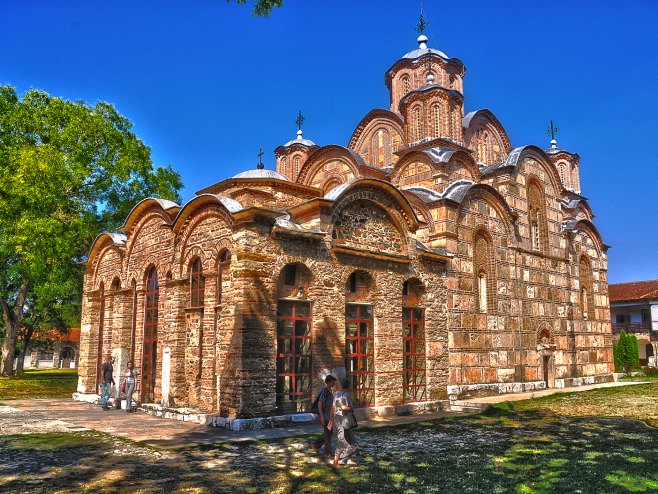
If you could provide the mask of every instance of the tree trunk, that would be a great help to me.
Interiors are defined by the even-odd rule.
[[[34,332],[34,328],[27,328],[23,339],[21,349],[19,353],[15,373],[20,376],[24,374],[24,362],[30,342],[32,336]]]
[[[0,369],[0,375],[7,376],[14,376],[14,371],[13,364],[15,352],[17,327],[13,322],[5,318],[5,335],[2,344],[2,363]]]
[[[23,312],[28,290],[28,285],[27,281],[23,280],[18,291],[15,303],[13,309],[9,307],[8,303],[4,300],[0,300],[0,304],[2,307],[2,316],[5,328],[5,334],[2,346],[2,361],[0,369],[0,375],[14,375],[13,363],[15,354],[17,332],[23,321]]]

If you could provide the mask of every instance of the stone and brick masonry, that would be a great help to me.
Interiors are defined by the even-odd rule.
[[[385,73],[391,96],[390,109],[371,110],[357,126],[347,146],[319,146],[301,135],[276,149],[277,172],[262,169],[247,171],[205,188],[184,206],[149,197],[134,207],[120,233],[98,235],[90,251],[84,285],[78,396],[97,393],[100,358],[113,353],[122,372],[131,358],[142,372],[136,394],[140,401],[227,417],[263,417],[306,410],[328,372],[351,379],[355,397],[363,407],[409,410],[423,409],[440,400],[610,380],[613,364],[607,276],[607,248],[592,222],[593,212],[580,192],[579,155],[554,147],[546,151],[531,145],[513,148],[501,123],[488,109],[463,114],[463,62],[428,47],[422,35],[417,49],[405,55]]]

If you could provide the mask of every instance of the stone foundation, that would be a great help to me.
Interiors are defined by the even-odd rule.
[[[458,400],[465,400],[472,398],[498,395],[503,394],[528,392],[546,389],[546,384],[542,381],[534,381],[530,382],[494,383],[481,384],[459,385],[452,385],[447,387],[448,394],[450,402],[454,402]]]
[[[612,382],[616,380],[613,374],[605,374],[601,375],[589,376],[573,378],[555,379],[555,388],[564,388],[575,387]]]

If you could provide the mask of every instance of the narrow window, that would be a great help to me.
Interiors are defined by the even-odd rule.
[[[385,160],[384,145],[385,145],[384,140],[384,131],[380,129],[378,132],[378,162],[380,165],[384,165]]]
[[[192,264],[190,272],[190,307],[202,307],[204,304],[204,293],[205,283],[202,271],[202,265],[200,259],[196,258]]]
[[[219,258],[217,278],[217,300],[216,304],[219,305],[222,303],[223,293],[223,282],[226,278],[226,275],[229,268],[232,254],[229,250],[223,250],[220,254]]]
[[[440,109],[438,105],[435,105],[433,108],[434,133],[434,135],[435,139],[436,138],[440,137]]]
[[[295,175],[295,177],[296,179],[299,174],[300,168],[300,157],[298,156],[297,155],[294,159]]]
[[[582,311],[582,316],[583,320],[594,320],[596,316],[594,304],[595,304],[592,282],[592,269],[589,261],[584,255],[579,262],[580,294],[580,299]]]
[[[311,348],[311,306],[310,302],[279,300],[277,308],[277,364],[276,387],[276,403],[278,411],[284,413],[290,413],[303,412],[308,410],[310,403],[312,385]]]
[[[284,276],[284,284],[290,286],[294,286],[296,283],[296,272],[297,270],[295,265],[289,265],[284,268],[283,274]]]
[[[421,308],[412,308],[404,307],[402,311],[404,372],[403,373],[403,394],[405,403],[426,400],[426,367],[425,344],[425,311]]]
[[[420,107],[416,107],[414,111],[415,113],[415,141],[417,141],[421,140],[422,132],[422,118],[421,111]]]
[[[138,300],[137,293],[136,281],[134,279],[132,282],[132,291],[133,295],[132,306],[131,346],[130,353],[130,359],[134,361],[135,357],[135,345],[136,341],[137,321]]]
[[[98,338],[97,361],[97,380],[96,378],[97,386],[97,392],[100,393],[101,375],[101,370],[102,364],[104,360],[103,350],[104,328],[105,302],[105,298],[104,285],[101,281],[100,288],[100,300],[99,323]]]
[[[374,405],[375,386],[374,381],[374,351],[373,310],[372,305],[362,304],[351,304],[346,304],[345,321],[346,344],[345,353],[345,368],[355,405],[365,407]]]
[[[356,293],[357,287],[357,282],[356,271],[349,276],[348,281],[348,291],[351,293]]]
[[[548,233],[545,202],[543,188],[534,180],[528,182],[527,195],[530,230],[530,243],[532,250],[543,252],[548,251]]]
[[[532,248],[533,250],[538,251],[540,250],[540,245],[539,226],[538,221],[534,218],[531,222],[531,230]]]
[[[486,273],[483,271],[481,271],[478,276],[478,288],[479,308],[480,312],[487,312],[487,284]]]
[[[582,287],[581,292],[581,296],[583,315],[583,320],[587,320],[589,315],[588,296],[587,288],[586,287]]]
[[[404,76],[402,79],[403,89],[403,96],[409,93],[409,88],[410,90],[409,83],[409,78],[408,76]]]
[[[152,268],[147,275],[144,311],[145,315],[144,324],[143,346],[142,369],[142,402],[149,403],[153,403],[155,399],[155,383],[157,356],[158,305],[159,297],[159,287],[156,269]]]

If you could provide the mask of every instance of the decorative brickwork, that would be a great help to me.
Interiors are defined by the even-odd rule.
[[[578,156],[559,149],[546,152],[534,146],[512,147],[502,125],[488,109],[463,115],[463,63],[422,46],[396,62],[385,76],[391,95],[391,110],[372,110],[355,128],[348,147],[333,145],[319,147],[301,136],[276,149],[277,171],[253,170],[208,186],[182,208],[165,200],[145,199],[131,211],[121,234],[101,234],[91,247],[84,284],[78,391],[96,393],[99,360],[110,352],[122,370],[130,358],[142,372],[136,393],[142,400],[170,406],[185,406],[224,416],[251,417],[306,410],[328,372],[349,379],[360,406],[383,406],[442,399],[454,394],[574,385],[585,380],[606,380],[613,370],[612,339],[609,316],[606,247],[591,220],[594,215],[579,191]]]

